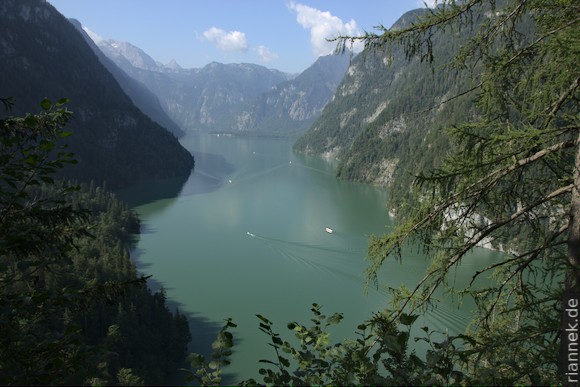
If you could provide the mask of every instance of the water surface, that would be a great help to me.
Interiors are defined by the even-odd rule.
[[[232,317],[239,327],[234,331],[237,346],[229,370],[232,382],[251,377],[258,377],[259,358],[274,358],[266,336],[258,330],[258,313],[268,317],[285,339],[291,339],[285,325],[291,321],[309,324],[311,303],[322,304],[324,313],[343,312],[346,318],[333,333],[334,338],[353,337],[357,325],[389,304],[387,292],[371,288],[365,295],[363,274],[369,235],[384,233],[392,224],[385,206],[389,194],[384,190],[371,186],[336,180],[331,164],[315,158],[302,158],[292,153],[292,141],[287,139],[244,138],[209,135],[184,138],[181,142],[196,155],[196,170],[184,184],[170,181],[144,183],[122,193],[123,197],[132,203],[142,219],[143,229],[134,253],[142,270],[164,286],[169,298],[180,304],[180,308],[204,323],[191,328],[195,343],[208,343],[225,318]],[[422,277],[427,262],[415,247],[405,253],[404,263],[386,262],[380,282],[395,287],[405,283],[410,288]],[[471,304],[465,304],[459,309],[448,299],[417,324],[454,333],[462,331],[470,318]],[[456,274],[456,281],[466,284],[474,268],[490,264],[496,255],[485,250],[477,250]],[[325,232],[326,226],[334,229],[332,234]]]

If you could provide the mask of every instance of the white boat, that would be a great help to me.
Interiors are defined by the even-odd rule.
[[[326,226],[325,230],[327,233],[332,234],[333,232],[333,230],[331,228],[327,227]]]

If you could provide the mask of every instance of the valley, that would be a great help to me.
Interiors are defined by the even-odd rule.
[[[0,258],[0,384],[129,385],[200,383],[290,385],[518,385],[569,384],[578,368],[574,336],[561,334],[569,309],[580,297],[580,79],[578,75],[580,10],[574,0],[477,0],[429,2],[418,9],[396,2],[374,2],[372,6],[401,15],[391,26],[377,25],[371,33],[331,13],[298,2],[260,2],[277,16],[250,23],[259,14],[232,2],[223,10],[221,1],[144,3],[130,13],[147,12],[148,19],[121,16],[129,1],[92,9],[97,18],[67,0],[4,0],[0,4]],[[114,29],[144,20],[164,22],[164,30],[147,26],[135,38],[160,52],[171,46],[185,57],[194,52],[206,59],[203,66],[186,68],[173,59],[163,64],[129,41],[102,38],[78,20],[64,17],[51,3],[76,10],[95,23],[107,22]],[[309,56],[289,49],[296,41],[308,42],[313,61],[298,72],[283,72],[268,64],[287,64]],[[375,14],[346,2],[332,5],[367,17]],[[295,29],[291,37],[272,33],[289,21]],[[249,30],[270,26],[253,36],[237,29],[238,23]],[[179,26],[179,42],[164,33]],[[203,17],[231,23],[226,30]],[[275,43],[284,59],[262,42]],[[188,23],[197,19],[199,31]]]
[[[332,331],[331,339],[336,343],[353,336],[356,326],[389,304],[389,296],[384,288],[376,289],[371,285],[366,296],[364,284],[365,259],[369,236],[380,234],[393,223],[384,206],[389,194],[377,187],[335,180],[333,165],[316,158],[298,156],[292,152],[292,140],[202,135],[182,138],[181,142],[197,156],[196,169],[179,191],[163,194],[164,182],[154,180],[119,193],[121,198],[134,205],[142,222],[142,231],[132,255],[141,269],[165,287],[168,297],[178,303],[181,311],[204,321],[199,330],[193,329],[192,351],[206,353],[210,347],[198,348],[195,343],[206,343],[220,326],[227,317],[239,325],[233,332],[236,344],[232,364],[224,369],[228,377],[226,384],[253,377],[259,360],[271,358],[272,354],[265,335],[259,331],[256,314],[262,314],[273,321],[277,330],[288,340],[293,336],[285,327],[291,321],[309,322],[311,303],[322,305],[324,313],[343,312],[346,319]],[[444,298],[439,307],[419,320],[415,332],[419,335],[421,325],[453,334],[462,332],[470,321],[474,305],[468,302],[459,307],[454,300]],[[408,246],[403,263],[389,262],[382,272],[385,283],[396,285],[418,281],[429,261],[412,246]],[[479,248],[457,273],[456,286],[467,285],[472,270],[494,263],[499,254]],[[163,199],[144,198],[144,190],[155,192]],[[331,227],[335,232],[328,234],[324,227]],[[422,344],[415,344],[420,351],[426,350]],[[486,280],[477,285],[484,287]]]

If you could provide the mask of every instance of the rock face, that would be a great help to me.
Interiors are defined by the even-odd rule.
[[[245,131],[261,133],[288,133],[299,132],[307,130],[321,113],[323,109],[332,97],[345,72],[348,67],[349,55],[336,56],[330,55],[319,58],[315,63],[294,79],[282,83],[274,87],[269,91],[261,94],[250,103],[238,114],[235,129],[239,131]]]
[[[397,48],[388,56],[384,53],[363,52],[354,58],[334,96],[306,134],[295,143],[295,151],[339,159],[337,174],[342,178],[392,187],[408,187],[413,173],[436,164],[448,147],[447,138],[441,128],[454,124],[456,117],[469,117],[472,101],[469,97],[455,100],[451,103],[440,103],[470,88],[470,80],[464,75],[460,76],[444,67],[460,42],[447,36],[450,31],[433,36],[433,51],[437,52],[436,61],[432,66],[417,59],[408,60],[402,50]],[[392,28],[399,28],[410,23],[424,10],[416,10],[403,15]]]
[[[103,65],[76,28],[44,0],[3,0],[0,4],[0,59],[3,75],[0,79],[0,91],[3,97],[13,97],[14,109],[10,114],[20,114],[39,111],[39,103],[44,97],[56,101],[63,97],[71,99],[68,108],[75,113],[75,117],[66,128],[74,133],[69,142],[70,148],[76,155],[80,164],[66,171],[66,177],[82,180],[93,180],[97,183],[107,182],[109,188],[124,186],[145,178],[160,178],[187,175],[193,166],[193,156],[181,146],[174,135],[142,113],[125,93],[111,74]]]
[[[164,65],[156,62],[143,51],[129,43],[103,39],[91,33],[92,39],[106,56],[129,75],[143,84],[158,97],[165,111],[179,126],[187,131],[206,132],[226,132],[248,134],[268,134],[285,135],[305,131],[319,115],[334,93],[348,66],[349,55],[320,57],[312,66],[296,77],[279,71],[252,64],[225,64],[214,62],[200,69],[184,69],[174,62]]]
[[[213,62],[200,69],[182,69],[178,67],[160,67],[156,70],[136,68],[123,58],[116,56],[108,56],[129,75],[142,83],[159,98],[161,104],[166,113],[184,130],[193,132],[232,131],[242,105],[255,98],[261,93],[288,79],[289,75],[257,65],[249,64],[224,64]]]
[[[163,109],[157,96],[152,93],[145,85],[129,76],[104,54],[94,41],[103,41],[90,31],[83,29],[80,22],[70,19],[71,23],[76,27],[102,63],[115,78],[123,90],[131,99],[136,106],[149,117],[178,137],[184,136],[184,132],[166,113]],[[148,57],[144,52],[133,46],[135,50],[126,50],[134,54],[133,57],[136,57],[136,63],[151,66],[157,66],[152,58]],[[118,45],[119,48],[124,45]]]

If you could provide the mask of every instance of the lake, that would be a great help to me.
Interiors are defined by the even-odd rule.
[[[311,304],[315,302],[323,306],[323,313],[343,312],[345,319],[331,334],[335,341],[354,336],[355,327],[389,304],[386,290],[370,287],[365,295],[364,276],[366,251],[369,236],[382,234],[393,225],[386,209],[388,194],[384,189],[335,179],[333,164],[317,158],[306,158],[293,153],[291,139],[252,138],[210,135],[184,137],[181,142],[196,156],[196,169],[185,183],[171,180],[146,182],[119,193],[138,213],[142,221],[142,230],[132,254],[142,272],[153,276],[153,287],[163,285],[168,297],[190,316],[194,350],[201,352],[210,344],[226,318],[231,317],[238,326],[233,332],[236,343],[231,365],[227,369],[229,383],[252,377],[258,378],[259,358],[274,359],[274,353],[268,345],[268,337],[259,331],[256,314],[262,314],[275,323],[274,328],[286,340],[293,338],[285,325],[293,320],[309,326]],[[408,248],[402,263],[391,261],[384,263],[380,284],[395,287],[405,283],[410,288],[422,278],[427,263],[419,248]],[[472,304],[466,302],[459,308],[449,300],[444,300],[439,307],[416,323],[417,327],[428,325],[432,328],[458,334],[470,320]],[[461,266],[454,277],[458,285],[468,283],[474,269],[488,265],[497,258],[497,253],[478,248]],[[325,232],[326,227],[332,228],[333,234]]]

